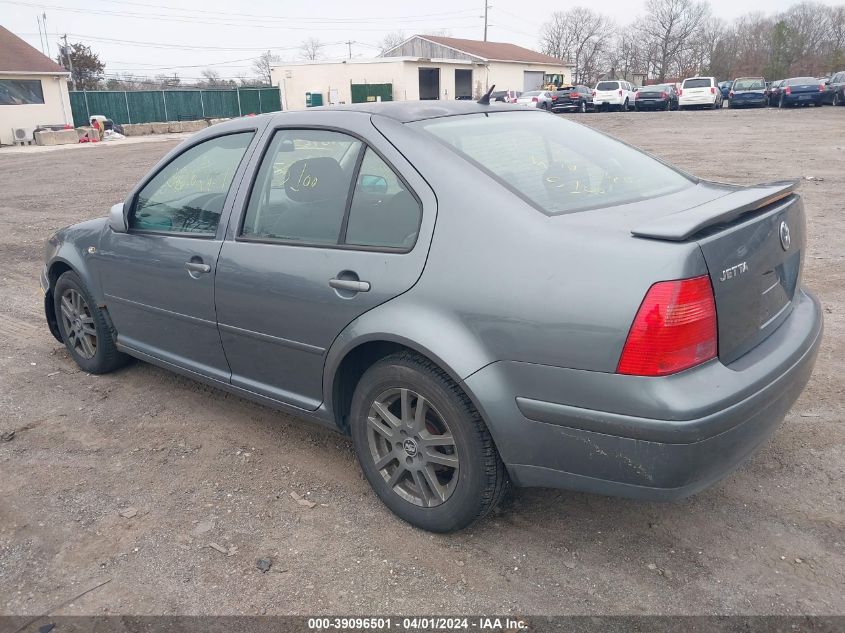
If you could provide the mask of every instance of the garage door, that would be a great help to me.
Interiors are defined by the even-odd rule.
[[[540,89],[543,83],[544,75],[543,71],[524,71],[524,84],[523,91],[530,91]]]

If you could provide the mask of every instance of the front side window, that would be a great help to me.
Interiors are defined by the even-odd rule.
[[[0,105],[17,105],[44,104],[43,88],[40,80],[22,80],[0,79]]]
[[[254,135],[251,131],[214,138],[196,145],[179,155],[153,177],[139,193],[130,222],[130,228],[143,231],[206,235],[215,235],[227,195],[237,169]]]
[[[559,117],[550,117],[524,112],[500,112],[429,119],[410,124],[428,132],[479,168],[492,176],[546,214],[561,214],[632,202],[668,194],[693,185],[693,180],[637,150],[588,128]]]

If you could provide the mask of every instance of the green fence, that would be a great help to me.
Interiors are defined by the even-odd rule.
[[[257,114],[281,110],[280,91],[276,88],[241,88],[221,90],[114,91],[70,91],[71,107],[75,126],[87,125],[91,115],[103,115],[120,124],[157,122],[214,118],[236,117],[248,114]]]

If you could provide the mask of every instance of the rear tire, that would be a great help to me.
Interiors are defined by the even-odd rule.
[[[777,107],[781,109],[785,108],[786,106],[783,96],[781,96],[778,101],[778,103]]]
[[[579,106],[579,112],[583,114],[587,112],[587,107],[585,102],[583,101],[582,100]]]
[[[491,437],[480,415],[466,395],[450,377],[432,362],[412,352],[400,352],[378,361],[364,373],[354,391],[350,419],[352,440],[362,471],[376,493],[389,509],[402,519],[424,530],[446,533],[462,529],[484,516],[499,503],[508,486],[507,474]]]
[[[59,277],[54,292],[54,304],[59,330],[69,354],[82,370],[92,374],[102,374],[114,371],[127,363],[129,357],[117,350],[112,327],[103,310],[98,307],[92,295],[76,272],[68,271]]]
[[[839,92],[835,92],[834,94],[833,101],[832,105],[837,106],[843,105],[842,104],[842,100],[841,100]]]

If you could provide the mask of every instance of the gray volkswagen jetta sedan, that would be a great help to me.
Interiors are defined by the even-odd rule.
[[[701,490],[735,468],[773,433],[810,378],[823,329],[819,302],[800,285],[806,237],[803,204],[791,181],[746,187],[702,181],[605,135],[548,113],[480,103],[407,102],[341,106],[244,118],[212,126],[170,151],[108,216],[61,229],[48,241],[41,285],[50,330],[84,371],[112,372],[133,356],[350,435],[364,474],[383,502],[402,519],[427,530],[447,532],[463,528],[495,506],[509,485],[554,487],[646,499],[675,499]]]

